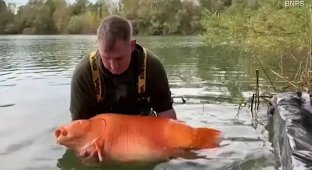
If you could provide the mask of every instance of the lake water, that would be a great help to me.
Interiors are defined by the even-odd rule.
[[[183,157],[175,158],[169,161],[150,165],[118,165],[118,169],[137,169],[178,170],[191,169],[197,170],[208,169],[223,169],[244,170],[263,169],[267,170],[274,169],[277,165],[272,146],[268,139],[268,132],[264,129],[266,108],[262,106],[259,115],[259,125],[255,128],[251,126],[252,118],[248,108],[243,108],[237,118],[238,105],[243,100],[251,96],[255,88],[254,58],[247,56],[243,56],[234,51],[220,48],[213,48],[203,44],[198,37],[187,37],[137,37],[138,42],[151,50],[160,57],[167,71],[178,119],[185,121],[191,125],[213,127],[221,129],[224,133],[225,138],[220,148],[197,151],[197,156],[188,159]],[[89,52],[96,49],[96,36],[0,36],[0,151],[0,170],[6,170],[29,169],[33,170],[68,169],[88,169],[77,162],[73,155],[67,154],[66,149],[57,145],[53,135],[54,129],[59,125],[70,121],[69,103],[70,81],[73,69],[82,57]],[[265,78],[261,74],[260,83],[261,87],[265,87]],[[187,102],[182,103],[182,96]]]

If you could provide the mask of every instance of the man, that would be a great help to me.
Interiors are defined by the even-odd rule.
[[[110,112],[124,114],[156,115],[176,119],[176,114],[172,106],[173,100],[172,100],[166,73],[163,66],[157,57],[148,50],[138,44],[132,38],[132,27],[129,21],[119,16],[112,15],[105,18],[99,26],[97,31],[98,45],[98,50],[83,58],[74,71],[71,84],[71,91],[70,108],[72,120],[83,119],[88,119],[98,114]]]

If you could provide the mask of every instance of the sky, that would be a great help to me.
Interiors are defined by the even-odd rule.
[[[24,5],[29,1],[27,0],[4,0],[5,2],[10,3],[15,3],[17,6]],[[76,2],[75,1],[75,0],[65,0],[70,3]],[[97,0],[88,0],[93,3]]]

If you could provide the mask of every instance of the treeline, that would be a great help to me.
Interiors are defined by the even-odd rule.
[[[309,37],[311,37],[310,14],[311,1],[304,0],[304,6],[299,6],[285,7],[285,0],[186,0],[99,0],[93,3],[88,0],[77,0],[71,4],[66,3],[66,0],[29,0],[27,4],[16,9],[13,4],[6,4],[4,0],[0,0],[0,34],[95,34],[97,26],[103,18],[111,14],[115,14],[124,16],[132,21],[135,34],[157,35],[180,34],[178,35],[196,34],[200,33],[209,44],[230,44],[238,45],[245,49],[253,49],[258,48],[262,52],[266,49],[271,49],[275,51],[282,46],[286,49],[303,48],[307,48]],[[283,50],[279,52],[289,52]]]
[[[244,0],[236,0],[229,8],[219,13],[207,11],[203,15],[202,22],[203,26],[206,30],[204,34],[205,40],[207,43],[217,45],[225,45],[226,44],[233,47],[237,47],[252,54],[265,55],[270,53],[275,56],[288,55],[305,52],[311,47],[312,29],[312,13],[311,9],[312,1],[302,1],[303,3],[290,6],[286,5],[285,0],[251,0],[247,2]]]
[[[172,34],[192,34],[202,32],[203,28],[201,25],[202,12],[207,9],[210,10],[219,10],[231,5],[231,0],[202,0],[198,1],[190,0],[119,0],[118,2],[110,0],[99,0],[93,3],[87,0],[76,0],[73,4],[69,4],[64,0],[29,0],[27,4],[17,9],[13,4],[6,4],[4,0],[0,0],[0,34],[94,34],[98,25],[103,18],[111,14],[115,14],[124,16],[131,20],[133,24],[135,34],[161,35]]]
[[[274,81],[274,79],[287,82],[287,86],[299,90],[309,91],[311,94],[312,86],[312,0],[296,1],[274,0],[248,0],[236,0],[230,7],[220,12],[213,12],[208,10],[203,14],[202,23],[206,31],[203,35],[205,41],[211,45],[226,47],[240,51],[255,59],[254,63],[250,63],[251,67],[249,69],[257,68],[266,71]],[[284,74],[285,70],[294,74]],[[276,65],[270,64],[262,64],[260,63],[277,63]],[[247,71],[254,74],[254,70]]]

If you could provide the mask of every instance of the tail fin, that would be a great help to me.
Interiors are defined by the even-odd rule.
[[[195,149],[202,149],[218,147],[222,139],[222,135],[221,131],[215,129],[207,128],[195,128],[194,135],[192,143],[192,148]]]

